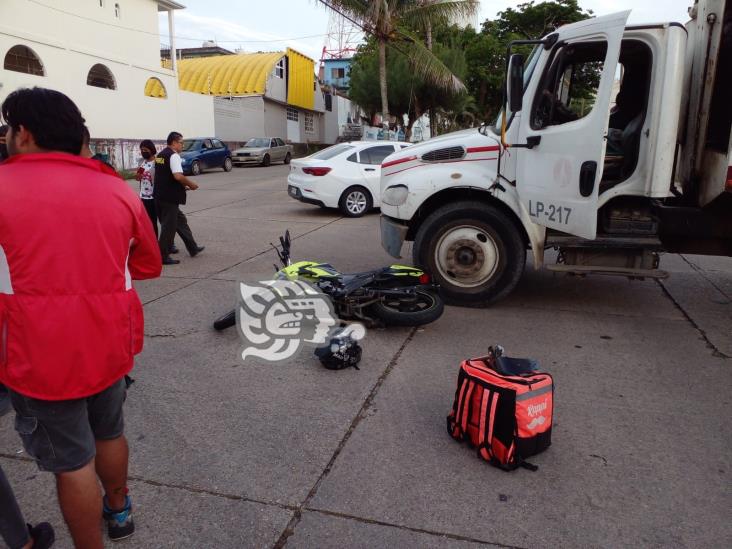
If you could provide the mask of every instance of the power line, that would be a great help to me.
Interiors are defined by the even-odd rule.
[[[216,43],[271,43],[304,39],[311,38],[322,37],[327,34],[323,33],[321,34],[309,35],[296,37],[266,40],[215,40]],[[211,38],[194,38],[174,35],[175,38],[183,40],[202,41],[207,41]]]

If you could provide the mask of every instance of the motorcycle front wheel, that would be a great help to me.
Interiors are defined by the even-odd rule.
[[[440,296],[434,290],[416,289],[416,296],[386,296],[383,301],[375,303],[369,307],[370,314],[382,320],[386,325],[395,326],[418,326],[430,323],[438,319],[444,311],[444,303]]]

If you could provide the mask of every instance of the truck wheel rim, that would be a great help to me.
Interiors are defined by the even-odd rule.
[[[346,207],[349,212],[353,214],[359,214],[363,213],[366,207],[366,196],[362,192],[358,191],[354,191],[349,194],[346,199]]]
[[[476,226],[463,225],[451,229],[441,236],[435,249],[435,264],[440,275],[449,283],[461,287],[477,287],[489,281],[495,275],[499,262],[499,252],[495,241],[492,236]]]

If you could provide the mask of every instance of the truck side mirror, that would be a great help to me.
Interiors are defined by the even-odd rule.
[[[507,79],[507,86],[508,108],[510,112],[518,112],[522,110],[523,87],[524,60],[524,56],[520,54],[512,54],[509,59]]]

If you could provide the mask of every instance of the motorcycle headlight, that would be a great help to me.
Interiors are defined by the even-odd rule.
[[[409,193],[406,185],[396,185],[385,188],[382,198],[382,202],[394,206],[399,206],[405,203]]]

